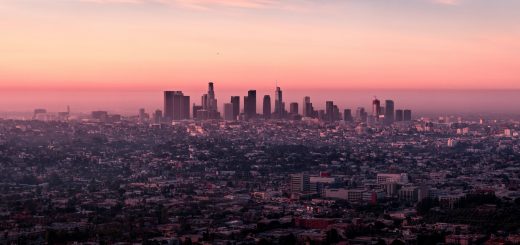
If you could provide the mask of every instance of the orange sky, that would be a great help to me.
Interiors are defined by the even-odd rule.
[[[487,0],[398,0],[392,1],[370,0],[331,1],[295,0],[280,1],[274,0],[79,0],[1,0],[0,5],[0,89],[65,90],[158,90],[169,89],[190,90],[204,86],[209,80],[218,82],[221,89],[272,88],[276,80],[286,88],[320,89],[520,89],[520,1],[514,0],[491,1]]]

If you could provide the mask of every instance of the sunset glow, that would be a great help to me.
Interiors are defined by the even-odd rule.
[[[220,89],[272,88],[274,81],[281,81],[286,88],[323,89],[520,89],[520,2],[516,0],[491,1],[487,0],[398,0],[394,1],[380,0],[323,1],[233,0],[212,1],[203,0],[1,0],[0,5],[0,89],[103,90],[160,90],[168,88],[197,89],[209,80],[218,81]]]

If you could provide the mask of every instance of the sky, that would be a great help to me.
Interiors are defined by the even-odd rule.
[[[214,81],[223,90],[272,89],[276,82],[286,90],[402,89],[423,90],[454,89],[520,89],[520,1],[516,0],[208,0],[0,0],[0,90],[7,91],[35,90],[62,91],[120,91],[205,90],[208,81]]]

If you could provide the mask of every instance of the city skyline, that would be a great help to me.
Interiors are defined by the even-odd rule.
[[[520,69],[519,47],[520,33],[519,1],[510,0],[495,2],[483,0],[465,0],[331,1],[326,3],[315,1],[299,1],[225,0],[221,1],[191,0],[174,1],[164,0],[72,0],[68,1],[48,0],[5,0],[0,3],[1,27],[5,35],[0,41],[3,58],[0,62],[0,90],[75,91],[79,90],[108,91],[123,89],[133,91],[155,91],[175,87],[197,90],[196,82],[212,80],[220,81],[221,90],[258,88],[269,89],[275,80],[284,81],[284,90],[300,89],[313,90],[342,89],[520,89],[519,77],[516,71]]]

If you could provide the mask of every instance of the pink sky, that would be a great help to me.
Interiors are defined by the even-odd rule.
[[[271,89],[277,80],[284,88],[298,89],[520,89],[520,0],[491,1],[487,0],[342,0],[318,1],[306,0],[93,0],[1,0],[0,5],[0,90],[162,90],[166,89],[193,90],[205,87],[208,81],[216,81],[221,89]]]

